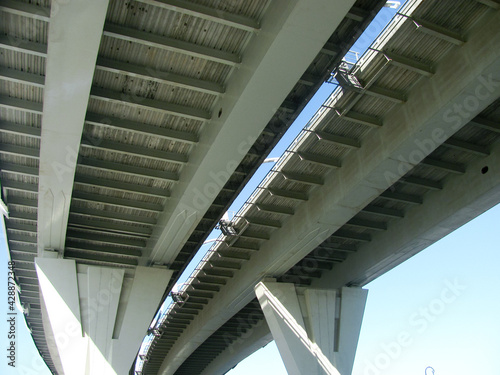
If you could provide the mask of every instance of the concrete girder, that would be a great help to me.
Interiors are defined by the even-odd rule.
[[[400,181],[401,183],[411,185],[418,186],[433,190],[441,190],[442,188],[442,184],[440,181],[436,181],[428,179],[412,176],[405,176],[407,177],[403,177]]]
[[[152,225],[156,224],[156,219],[152,217],[146,216],[141,216],[134,214],[126,214],[118,212],[105,210],[97,210],[93,208],[83,207],[73,207],[71,213],[84,216],[110,218],[118,221],[133,222],[131,223],[146,224]]]
[[[362,92],[374,97],[385,99],[398,104],[404,103],[407,99],[406,95],[400,92],[382,87],[380,86],[372,85],[368,88],[363,90]]]
[[[323,47],[320,52],[334,57],[338,55],[342,50],[339,46],[339,45],[329,42],[327,42]]]
[[[24,3],[16,1],[10,0],[4,0],[0,5],[0,11],[30,18],[46,22],[50,21],[50,9],[45,7],[37,6],[28,3]]]
[[[9,224],[9,229],[23,232],[27,232],[36,233],[36,225],[30,224],[22,224],[10,221]]]
[[[96,241],[96,242],[114,245],[120,244],[129,247],[133,247],[140,248],[144,247],[145,243],[145,239],[138,237],[119,237],[115,235],[111,235],[104,233],[92,233],[92,241]],[[68,239],[88,239],[88,233],[71,229],[68,229],[67,235]]]
[[[379,222],[361,219],[355,218],[353,218],[347,222],[346,225],[360,228],[369,229],[377,231],[382,231],[387,230],[387,224],[383,222]]]
[[[93,0],[91,1],[73,1],[52,9],[48,39],[45,86],[44,92],[42,126],[42,135],[40,151],[40,161],[38,221],[38,246],[39,256],[47,248],[63,251],[77,159],[72,156],[78,154],[93,74],[108,4],[107,0]]]
[[[369,12],[361,8],[357,7],[352,7],[348,12],[346,15],[346,18],[353,20],[357,22],[363,22],[366,18],[367,17]]]
[[[148,202],[128,199],[96,194],[80,191],[74,191],[72,197],[73,200],[78,200],[92,202],[103,203],[109,205],[117,206],[140,209],[141,210],[156,212],[161,212],[164,206],[157,204]]]
[[[12,163],[5,162],[1,162],[0,165],[0,170],[11,173],[24,175],[33,176],[38,176],[38,168]]]
[[[270,238],[270,234],[269,234],[265,232],[257,231],[247,230],[242,233],[238,233],[239,237],[243,238],[247,238],[253,240],[267,240]]]
[[[207,111],[182,105],[171,103],[161,101],[137,96],[133,93],[129,94],[96,87],[92,87],[90,94],[90,98],[94,99],[121,104],[130,105],[134,107],[141,107],[149,110],[158,111],[164,113],[196,120],[201,121],[210,120],[211,114]]]
[[[408,194],[397,192],[389,191],[385,191],[380,194],[379,197],[382,198],[393,201],[400,202],[412,205],[417,205],[422,204],[423,201],[421,197],[417,195],[412,194]]]
[[[148,135],[154,135],[154,136],[175,141],[193,144],[198,142],[199,140],[197,135],[193,133],[165,128],[160,127],[126,119],[124,118],[119,118],[108,116],[104,116],[93,113],[87,113],[85,120],[86,123],[98,126],[124,129]]]
[[[115,255],[110,255],[102,253],[88,252],[75,251],[71,249],[65,249],[65,259],[80,260],[88,260],[92,262],[100,262],[105,263],[109,266],[116,267],[123,267],[123,265],[130,266],[135,268],[138,264],[137,258],[123,257],[118,257]]]
[[[9,133],[13,134],[22,135],[34,138],[41,138],[41,129],[36,127],[18,124],[10,122],[4,121],[0,121],[0,132],[5,133]]]
[[[372,238],[371,234],[365,233],[361,233],[349,231],[342,228],[340,228],[331,235],[330,238],[339,239],[345,239],[362,243],[365,242],[370,242]]]
[[[461,45],[465,43],[466,39],[460,33],[453,31],[441,26],[416,17],[412,17],[412,19],[416,25],[419,31],[426,33],[426,34],[431,35],[451,43],[457,45]]]
[[[112,92],[108,90],[93,88],[91,92],[91,97],[99,100],[103,100],[129,104],[180,116],[204,121],[210,119],[210,114],[206,111],[196,109],[185,106],[161,102],[144,98],[132,97],[128,95]],[[102,116],[96,114],[88,113],[84,122],[100,126],[115,127],[127,129],[145,134],[153,134],[157,136],[176,141],[191,143],[195,143],[199,140],[196,134],[152,126],[129,120]],[[44,87],[44,77],[37,75],[6,68],[0,69],[0,78],[11,81],[25,83],[38,87]],[[14,98],[1,97],[0,100],[0,106],[7,108],[12,108],[39,114],[43,114],[43,104]],[[8,123],[2,122],[0,131],[11,131],[19,133],[22,128],[17,124],[10,127]],[[40,137],[41,130],[33,127],[23,127],[28,129],[26,135]]]
[[[404,217],[404,213],[400,210],[387,208],[373,205],[367,205],[360,211],[391,218],[402,218]]]
[[[183,0],[138,0],[139,2],[166,9],[171,10],[193,16],[211,21],[229,26],[251,32],[259,31],[260,27],[259,23],[255,20],[244,16],[212,8],[198,4],[196,4]]]
[[[293,215],[294,213],[294,209],[289,207],[282,207],[273,205],[261,204],[256,204],[257,209],[260,211],[273,213],[277,214],[288,215]]]
[[[117,25],[107,24],[104,35],[110,36],[121,39],[143,43],[148,45],[171,50],[215,61],[232,65],[240,62],[240,57],[224,52],[165,37],[148,35],[148,33],[137,30],[130,29]],[[41,8],[29,5],[20,6],[13,2],[10,4],[5,4],[1,9],[12,13],[19,14],[44,21],[51,20],[44,15],[50,11],[46,8]],[[236,16],[232,17],[229,14],[229,18],[241,18],[243,22],[245,17]],[[185,5],[190,5],[186,1]],[[211,9],[215,13],[218,11]],[[194,7],[200,7],[193,4]],[[208,7],[202,7],[208,9]],[[161,1],[159,4],[162,5]]]
[[[42,103],[25,100],[12,97],[0,96],[0,107],[17,110],[19,110],[30,113],[37,114],[43,114],[43,105]]]
[[[231,66],[238,66],[241,62],[241,57],[235,54],[204,46],[167,37],[153,34],[147,32],[118,25],[107,23],[104,27],[104,36],[123,40],[175,52],[198,58],[204,59]]]
[[[39,159],[40,152],[38,148],[20,146],[16,145],[3,143],[4,144],[0,144],[0,153],[20,156],[24,156],[28,158]]]
[[[355,92],[359,94],[364,94],[383,99],[399,104],[403,103],[407,100],[406,95],[397,91],[389,89],[379,86],[372,85],[366,88],[356,86],[352,84],[342,82],[340,84],[343,89]]]
[[[327,157],[307,152],[297,152],[297,154],[301,160],[311,163],[323,166],[325,166],[333,168],[340,168],[341,166],[341,161],[335,158]]]
[[[165,358],[161,374],[169,374],[220,326],[234,315],[253,298],[253,288],[263,275],[281,275],[303,258],[395,182],[406,174],[409,168],[416,166],[429,154],[500,96],[500,13],[496,12],[489,15],[469,33],[468,43],[453,49],[438,63],[434,74],[414,87],[406,103],[394,108],[384,119],[384,124],[362,148],[346,157],[341,168],[333,171],[325,179],[325,185],[317,188],[307,202],[301,204],[283,225],[282,229],[276,230],[270,240],[262,244],[259,250],[233,278],[222,293],[217,294],[177,340]],[[486,172],[487,185],[477,184],[482,168],[469,171],[470,166],[463,175],[450,175],[448,179],[460,179],[462,199],[472,205],[481,197],[470,192],[476,191],[495,195],[481,198],[484,204],[477,210],[469,206],[463,210],[469,215],[457,224],[461,225],[500,200],[498,190],[500,173]],[[430,220],[427,224],[428,217],[438,216],[434,207],[443,205],[436,200],[430,205],[426,195],[424,203],[411,208],[399,222],[403,223],[412,212],[418,213],[424,207],[430,211],[426,214],[411,214],[421,222],[410,227],[420,231],[422,219],[425,223],[425,228],[436,228],[432,243],[458,226],[448,225],[445,233],[441,232],[436,220]],[[351,282],[351,257],[361,258],[359,251],[350,255],[343,263],[336,265],[334,275],[341,266],[343,273],[336,276],[339,281],[326,283],[331,287],[341,287]],[[369,252],[378,236],[384,236],[388,242],[395,233],[391,230],[397,226],[392,224],[388,230],[377,234],[370,243],[358,245]],[[371,256],[365,256],[357,269],[361,277],[374,266]],[[455,185],[448,190],[445,183],[442,190],[430,191],[426,194],[451,194],[444,200],[454,202],[452,195]],[[478,165],[500,166],[499,162],[492,159],[495,153],[492,149],[490,156],[480,161]],[[464,116],[460,116],[455,110],[472,101],[475,106]],[[399,211],[384,212],[380,210],[375,213],[398,217],[402,215]],[[390,269],[381,257],[377,268]],[[407,234],[409,229],[398,226],[399,235]],[[313,281],[313,286],[320,287],[323,277],[318,281]],[[446,210],[449,215],[447,220],[453,221],[453,212]],[[411,250],[403,245],[404,253]],[[425,143],[426,148],[418,147]]]
[[[319,186],[323,185],[323,180],[321,176],[314,175],[310,174],[297,173],[293,172],[279,171],[285,179],[288,180],[308,185]],[[301,160],[310,160],[309,161],[313,160],[317,162],[320,160],[312,158],[307,159],[307,155],[306,158]]]
[[[309,73],[304,73],[298,82],[303,85],[308,86],[314,86],[316,81],[317,83],[321,78],[316,76]]]
[[[203,5],[195,4],[182,0],[137,0],[140,2],[156,7],[174,11],[226,25],[236,28],[251,32],[259,31],[260,26],[258,22],[250,18],[221,10],[214,9]],[[0,6],[0,11],[23,16],[43,21],[50,22],[50,9],[45,7],[36,6],[31,4],[18,2],[10,0],[4,0]]]
[[[141,185],[133,183],[127,183],[116,180],[107,179],[95,177],[91,177],[83,175],[77,174],[74,179],[74,184],[79,184],[98,187],[103,187],[107,188],[126,192],[137,193],[146,195],[156,197],[164,198],[169,196],[170,192],[168,190],[160,188],[152,187],[145,185]]]
[[[127,174],[135,176],[140,176],[149,178],[165,180],[172,181],[176,181],[179,179],[179,175],[177,173],[161,170],[148,168],[138,167],[127,164],[120,163],[97,159],[90,158],[86,157],[82,157],[78,159],[78,164],[89,168],[112,171],[119,173]]]
[[[500,133],[500,124],[496,122],[495,122],[481,117],[477,117],[473,119],[472,119],[470,123],[469,124],[486,130],[498,133]]]
[[[27,53],[36,56],[43,57],[47,57],[47,46],[40,43],[32,42],[21,39],[2,35],[0,38],[0,45],[1,47],[9,50],[23,53]]]
[[[308,199],[308,194],[304,192],[300,192],[281,189],[273,188],[268,188],[269,193],[273,196],[278,196],[278,197],[290,199],[300,201],[307,201]]]
[[[130,144],[107,140],[99,140],[96,142],[84,138],[81,142],[81,146],[84,147],[98,149],[104,149],[115,152],[130,155],[139,155],[146,158],[155,159],[163,161],[167,161],[178,164],[184,164],[188,162],[188,155],[166,151]]]
[[[104,229],[121,234],[131,234],[137,236],[142,236],[146,238],[152,233],[151,227],[147,226],[132,225],[128,224],[121,223],[117,223],[113,221],[108,221],[88,219],[84,219],[80,217],[71,217],[69,224],[72,227],[80,227],[85,228],[96,229],[100,230]]]
[[[36,245],[37,241],[36,235],[31,235],[24,233],[23,234],[19,233],[9,233],[8,238],[9,236],[9,241],[12,241],[27,244],[32,244]]]
[[[417,73],[427,77],[431,77],[435,71],[434,67],[428,64],[420,62],[408,57],[397,54],[393,52],[384,51],[383,53],[387,59],[392,65],[400,67]]]
[[[113,254],[118,254],[126,256],[138,257],[141,255],[141,251],[138,249],[134,249],[115,247],[99,244],[84,244],[81,242],[68,239],[66,243],[66,248],[102,253]]]
[[[7,179],[3,179],[2,182],[2,187],[11,190],[30,192],[34,193],[38,193],[38,185],[36,184],[25,183],[20,181],[14,181]]]
[[[465,173],[465,166],[462,164],[450,162],[448,162],[441,160],[428,157],[421,161],[421,164],[428,167],[442,170],[449,173],[457,174],[461,174]]]
[[[261,226],[273,228],[281,228],[281,222],[277,220],[255,217],[248,216],[244,218],[250,225]]]
[[[215,95],[220,95],[225,92],[225,88],[216,82],[212,82],[154,69],[114,60],[98,57],[96,64],[96,70],[117,73],[179,87]],[[40,43],[30,42],[15,38],[0,37],[0,45],[4,48],[42,57],[47,57],[47,46]],[[19,71],[3,67],[0,71],[0,78],[5,80],[27,84],[37,87],[44,87],[44,77],[39,75]]]
[[[45,77],[40,75],[35,74],[17,70],[9,68],[2,67],[0,70],[0,79],[7,81],[18,83],[27,84],[34,86],[34,87],[43,88],[45,83]]]
[[[9,216],[12,219],[16,219],[23,220],[31,222],[36,222],[37,216],[35,212],[11,212]]]
[[[352,138],[345,137],[332,134],[321,131],[315,131],[315,133],[319,140],[320,140],[340,145],[349,148],[357,149],[361,147],[361,143],[357,140]]]
[[[471,143],[457,139],[451,138],[443,143],[443,146],[454,149],[471,153],[481,156],[489,156],[489,151],[482,146]]]
[[[214,116],[209,128],[204,131],[198,144],[190,156],[190,163],[186,165],[180,178],[178,188],[174,190],[148,246],[149,254],[141,261],[143,265],[149,262],[172,263],[184,242],[236,168],[288,94],[331,35],[353,2],[335,2],[320,0],[314,2],[302,0],[287,1],[281,0],[271,3],[262,24],[262,30],[249,42],[241,68],[235,71],[225,93],[214,106],[221,116]]]
[[[467,167],[466,172],[462,175],[452,175],[444,181],[442,190],[429,191],[425,196],[423,204],[412,208],[407,211],[404,218],[394,221],[386,231],[374,236],[369,245],[360,245],[356,253],[351,255],[342,263],[335,267],[335,272],[328,271],[324,273],[322,279],[313,281],[313,287],[319,287],[326,286],[339,287],[347,284],[361,286],[365,285],[376,278],[460,227],[489,209],[500,203],[500,144],[497,143],[488,157],[474,159]],[[489,166],[485,174],[484,166]]]
[[[37,204],[37,200],[15,197],[9,197],[7,203],[9,205],[17,205],[21,206],[28,207],[36,208],[38,203]]]
[[[494,0],[475,0],[478,2],[496,10],[500,9],[500,4],[498,1]]]
[[[115,73],[124,74],[130,76],[165,84],[189,89],[215,95],[223,94],[225,90],[223,86],[217,83],[172,73],[160,71],[160,70],[118,61],[111,60],[106,58],[98,57],[96,67],[97,70],[105,71]]]
[[[381,127],[383,124],[382,120],[376,117],[357,112],[351,110],[346,113],[342,113],[337,110],[338,116],[345,120],[375,128]]]

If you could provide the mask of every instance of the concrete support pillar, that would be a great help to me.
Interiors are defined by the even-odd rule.
[[[48,337],[52,337],[50,351],[59,374],[83,375],[92,374],[110,375],[127,374],[155,313],[165,288],[173,272],[168,269],[137,267],[133,276],[126,276],[123,269],[99,266],[77,266],[74,260],[56,258],[38,257],[35,261],[42,297],[42,304],[44,308],[44,327]]]
[[[42,297],[47,319],[44,323],[44,329],[50,329],[55,343],[50,348],[51,356],[58,358],[54,362],[58,364],[57,369],[60,374],[67,374],[84,375],[86,366],[88,349],[86,339],[84,335],[80,310],[80,304],[75,260],[66,260],[54,258],[36,258],[36,269]]]
[[[116,373],[109,362],[112,355],[113,343],[112,339],[115,326],[124,276],[124,270],[106,267],[93,267],[88,267],[87,273],[87,277],[80,276],[86,283],[88,290],[85,294],[89,297],[85,300],[85,305],[82,304],[82,315],[86,316],[85,322],[86,334],[89,339],[88,351],[88,364],[89,374],[100,374],[113,375]],[[84,285],[80,287],[83,289]]]
[[[127,374],[136,356],[143,339],[154,316],[173,271],[167,269],[146,267],[136,267],[135,275],[128,298],[127,305],[121,324],[116,326],[113,342],[112,365],[118,375],[123,374]]]
[[[294,284],[271,281],[262,281],[255,287],[255,291],[274,339],[279,350],[289,375],[311,374],[346,375],[351,375],[368,290],[357,288],[343,288],[338,290],[303,288],[296,288]]]

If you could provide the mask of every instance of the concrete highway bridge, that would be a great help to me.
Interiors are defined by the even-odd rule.
[[[341,59],[386,2],[378,0],[43,0],[36,2],[1,0],[0,47],[0,178],[8,243],[27,323],[43,360],[54,374],[222,374],[274,338],[289,374],[351,374],[367,291],[361,287],[500,202],[500,4],[494,0],[409,0],[354,67]],[[339,85],[230,222],[220,219],[319,87],[330,78]],[[183,271],[217,225],[223,232],[180,291],[170,293]],[[173,303],[159,310],[168,294]]]

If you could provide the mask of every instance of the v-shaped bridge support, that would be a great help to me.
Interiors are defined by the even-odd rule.
[[[255,287],[255,291],[274,339],[277,345],[289,375],[311,374],[346,375],[351,375],[368,291],[364,289],[345,287],[339,290],[303,288],[296,288],[294,284],[271,281],[262,281]]]

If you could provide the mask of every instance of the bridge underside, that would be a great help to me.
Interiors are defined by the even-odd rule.
[[[107,1],[59,3],[46,0],[35,3],[5,0],[0,6],[2,36],[0,40],[0,161],[2,196],[9,214],[6,225],[10,256],[17,263],[16,275],[28,324],[41,355],[53,373],[63,373],[67,363],[60,354],[48,295],[41,290],[40,275],[58,280],[54,266],[43,265],[46,258],[66,267],[70,276],[84,283],[72,291],[80,295],[80,316],[71,318],[89,338],[93,326],[82,317],[95,290],[86,286],[87,275],[101,274],[112,268],[123,276],[115,310],[106,307],[102,322],[109,318],[116,326],[98,346],[109,362],[110,346],[128,315],[135,316],[128,298],[144,267],[173,274],[162,286],[162,296],[137,318],[141,321],[149,321],[182,272],[243,187],[372,18],[385,1],[288,1],[246,0],[237,2],[168,0]],[[137,351],[141,341],[136,338],[128,344]],[[142,322],[140,328],[144,335],[148,325]],[[35,257],[40,258],[40,267],[35,266]],[[70,306],[77,302],[63,300]]]
[[[236,234],[221,237],[181,295],[184,302],[176,302],[157,324],[160,335],[154,337],[144,367],[147,373],[178,374],[222,374],[272,339],[253,289],[263,278],[272,277],[279,282],[312,289],[361,287],[500,202],[500,176],[498,172],[500,101],[498,9],[479,2],[410,1],[354,69],[338,69],[336,77],[340,87],[313,118],[230,224]]]
[[[500,202],[500,6],[494,1],[409,1],[354,68],[341,63],[343,56],[386,1],[374,0],[243,0],[239,1],[179,0],[89,1],[43,2],[5,1],[0,4],[0,52],[0,181],[8,215],[6,222],[7,237],[28,325],[41,355],[53,373],[124,373],[139,362],[143,374],[222,374],[277,335],[288,336],[286,329],[268,330],[275,311],[262,308],[277,300],[307,334],[303,341],[315,348],[314,323],[295,311],[305,297],[328,289],[331,302],[361,287]],[[230,223],[231,233],[222,236],[166,313],[148,329],[153,316],[186,266],[278,140],[333,70],[336,89]],[[339,351],[326,348],[325,361],[339,367]],[[287,290],[297,304],[275,299],[278,290]],[[87,348],[80,364],[69,359],[77,348]],[[147,351],[134,359],[145,333],[149,339]]]

